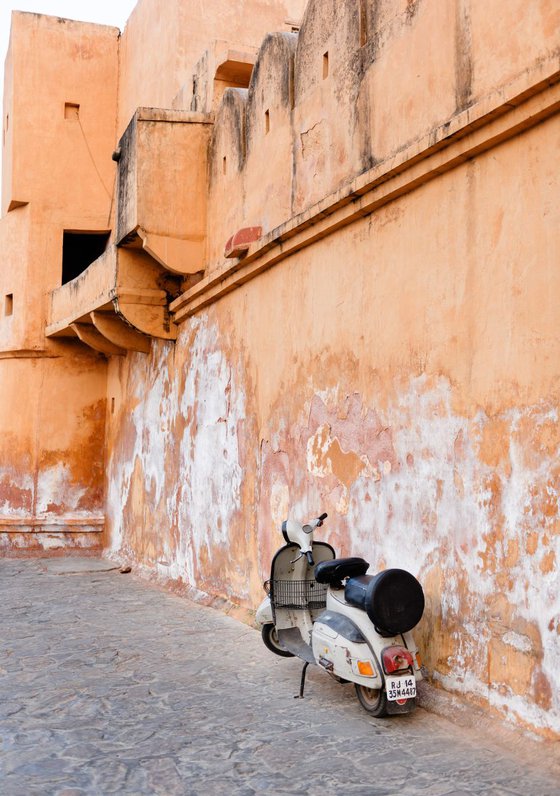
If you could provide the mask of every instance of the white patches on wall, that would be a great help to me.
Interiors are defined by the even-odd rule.
[[[172,344],[153,345],[150,357],[136,362],[131,371],[128,400],[132,406],[127,422],[127,456],[116,454],[110,464],[108,503],[111,532],[110,550],[117,556],[125,551],[130,533],[124,508],[132,502],[135,481],[140,477],[143,491],[141,512],[145,538],[151,538],[159,556],[153,565],[162,577],[180,579],[195,587],[201,555],[210,558],[215,547],[227,547],[232,518],[241,508],[241,490],[243,475],[240,459],[238,429],[245,419],[245,397],[238,384],[234,367],[219,347],[218,329],[196,318],[190,327],[184,329],[177,346],[189,339],[183,367],[169,368]],[[179,426],[182,430],[179,437],[175,433]],[[146,523],[154,524],[158,527],[146,527]]]
[[[86,487],[81,487],[72,477],[70,470],[66,464],[60,463],[39,472],[36,496],[36,511],[38,515],[44,516],[52,513],[71,512],[73,516],[80,516],[87,517],[91,516],[91,509],[79,509],[80,500],[87,492]]]
[[[243,472],[240,462],[238,427],[245,420],[245,397],[237,382],[234,365],[220,349],[217,329],[198,319],[195,322],[196,334],[192,344],[184,391],[181,397],[180,409],[187,422],[181,443],[180,458],[180,477],[184,485],[182,516],[182,532],[187,534],[194,549],[194,555],[198,560],[202,547],[206,548],[210,558],[214,545],[227,547],[229,526],[233,515],[241,509],[241,492]]]
[[[132,377],[129,386],[133,407],[127,409],[126,427],[127,439],[126,456],[118,447],[107,464],[108,468],[106,514],[109,531],[109,553],[118,557],[123,550],[125,539],[125,517],[124,508],[129,503],[134,471],[138,461],[142,461],[142,448],[144,421],[143,405],[142,401],[145,394],[145,381],[148,377],[147,358],[139,354],[128,354],[134,361],[134,365],[131,369]]]
[[[34,488],[33,479],[29,472],[21,473],[17,473],[8,467],[0,468],[0,514],[7,518],[10,517],[23,517],[29,515],[29,508],[26,503],[31,502]]]
[[[270,512],[274,528],[281,528],[282,522],[288,518],[290,510],[289,488],[287,484],[283,483],[274,482],[271,487],[270,502]]]
[[[330,515],[322,536],[344,547],[345,553],[362,556],[372,563],[371,572],[386,567],[403,567],[428,584],[432,601],[430,621],[438,620],[452,652],[443,662],[442,670],[431,674],[448,689],[485,698],[495,707],[513,717],[530,716],[534,726],[560,732],[560,595],[557,565],[560,555],[557,476],[552,475],[560,453],[553,443],[541,447],[532,439],[548,424],[558,431],[557,411],[545,405],[512,410],[490,419],[482,410],[474,417],[459,416],[453,409],[453,388],[446,378],[421,376],[402,387],[384,410],[377,410],[378,424],[372,420],[365,436],[360,436],[374,407],[356,407],[354,396],[339,394],[340,406],[333,405],[331,393],[308,415],[309,402],[296,423],[277,439],[278,448],[292,452],[287,478],[291,499],[289,516],[302,520],[326,508]],[[367,449],[368,441],[387,431],[391,436],[392,456],[387,445]],[[307,468],[307,479],[297,477],[298,461]],[[539,679],[544,682],[544,696],[538,697]],[[500,654],[502,649],[510,649],[512,658]],[[495,679],[487,681],[490,665]],[[350,484],[346,472],[356,472]],[[535,497],[547,503],[545,510]],[[497,455],[492,445],[503,449]],[[550,707],[545,705],[550,690]]]
[[[398,467],[391,472],[379,461],[380,481],[362,474],[351,486],[348,515],[352,554],[362,555],[374,565],[393,566],[411,570],[422,582],[434,568],[445,573],[440,595],[442,622],[454,636],[457,652],[448,662],[453,671],[448,675],[434,674],[448,689],[485,695],[493,705],[531,716],[535,725],[560,731],[560,635],[550,628],[553,617],[560,616],[560,593],[556,566],[548,575],[539,570],[539,557],[520,554],[514,564],[505,564],[509,543],[515,543],[522,551],[528,526],[542,541],[546,530],[542,513],[534,512],[531,498],[536,485],[546,483],[557,453],[541,456],[532,468],[526,464],[517,427],[527,416],[534,423],[557,420],[545,406],[507,413],[504,418],[511,437],[508,472],[498,474],[503,487],[500,498],[487,486],[497,469],[481,462],[477,455],[476,442],[489,419],[481,412],[473,421],[453,413],[451,385],[441,378],[435,384],[420,376],[387,410],[383,420],[392,430]],[[487,669],[488,644],[492,636],[490,605],[498,594],[504,594],[516,618],[538,626],[543,643],[542,670],[552,687],[553,708],[545,711],[535,706],[530,695],[504,698],[504,686],[496,682],[489,689],[478,676]],[[531,639],[504,626],[502,641],[523,653],[539,657]],[[487,566],[489,533],[496,530],[496,512],[503,514],[493,566]],[[547,550],[554,551],[557,562],[560,557],[559,537],[549,538]],[[508,568],[512,577],[505,588],[496,578]],[[557,511],[552,521],[559,522]]]
[[[131,474],[126,472],[122,462],[118,462],[118,465],[113,462],[110,475],[107,482],[106,509],[106,516],[107,526],[109,530],[108,551],[109,555],[118,556],[121,550],[123,543],[124,522],[123,519],[123,497],[128,491]]]
[[[503,642],[522,652],[529,653],[532,649],[532,643],[529,637],[512,631],[507,631],[502,637]]]
[[[556,562],[560,559],[556,483],[549,474],[560,453],[553,447],[528,459],[522,425],[558,424],[556,413],[548,406],[521,408],[499,417],[507,442],[505,460],[487,462],[481,454],[481,439],[496,420],[480,412],[470,419],[454,412],[452,387],[445,378],[413,378],[383,410],[361,405],[357,396],[345,396],[340,389],[303,403],[298,422],[290,421],[289,409],[270,420],[270,435],[256,475],[260,491],[260,534],[270,534],[288,516],[302,521],[326,509],[331,515],[325,531],[341,540],[349,553],[367,558],[373,567],[403,567],[430,585],[431,596],[451,653],[433,677],[451,690],[484,697],[498,709],[529,718],[535,726],[560,731],[560,600]],[[202,316],[186,324],[173,354],[171,344],[155,346],[151,358],[138,357],[130,371],[127,395],[129,410],[126,454],[113,456],[108,482],[113,551],[123,551],[131,530],[122,508],[130,504],[139,479],[146,505],[135,516],[158,527],[142,531],[158,551],[152,566],[162,577],[178,578],[197,588],[231,552],[230,529],[235,522],[251,523],[250,507],[243,505],[244,470],[239,431],[246,422],[247,404],[236,356],[223,349],[218,328]],[[516,693],[504,682],[487,682],[490,651],[496,641],[516,656],[525,656],[551,686],[550,709],[536,704],[534,693]],[[534,500],[539,490],[551,504],[545,516]],[[525,554],[528,535],[535,534],[535,554]],[[505,614],[495,617],[494,604],[499,597],[505,605]],[[236,599],[249,599],[249,591],[237,586]]]

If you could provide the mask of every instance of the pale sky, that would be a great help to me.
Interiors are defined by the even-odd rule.
[[[0,62],[2,66],[2,80],[1,85],[3,85],[3,70],[9,36],[11,14],[12,10],[27,11],[68,18],[83,21],[95,22],[103,24],[113,25],[123,30],[126,22],[137,0],[0,0]]]

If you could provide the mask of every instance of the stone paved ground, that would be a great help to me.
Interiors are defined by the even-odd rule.
[[[351,686],[338,686],[319,670],[310,670],[306,699],[295,701],[301,668],[293,659],[278,659],[265,649],[257,632],[231,618],[154,588],[133,576],[107,570],[107,562],[81,559],[51,560],[0,560],[0,793],[4,796],[107,794],[186,794],[191,795],[310,794],[464,796],[468,794],[554,796],[560,793],[558,769],[551,770],[550,745],[527,746],[521,739],[507,746],[420,709],[412,716],[373,720],[359,706]]]

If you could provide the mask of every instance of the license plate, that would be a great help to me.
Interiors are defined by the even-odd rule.
[[[387,677],[386,684],[387,699],[391,701],[403,700],[416,697],[416,681],[414,676],[402,676],[400,677]]]

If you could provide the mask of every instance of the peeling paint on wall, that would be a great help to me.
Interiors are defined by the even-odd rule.
[[[0,468],[0,515],[9,516],[24,516],[30,512],[32,507],[33,493],[33,480],[30,472],[15,472],[12,468],[6,467]]]
[[[111,528],[111,551],[135,556],[155,566],[161,575],[199,588],[204,577],[219,584],[215,588],[248,600],[248,578],[239,579],[236,590],[228,580],[227,568],[220,572],[220,561],[230,561],[235,522],[246,523],[241,517],[243,472],[241,443],[245,421],[245,397],[236,375],[236,370],[220,347],[218,329],[207,322],[196,320],[185,334],[187,356],[171,370],[168,359],[174,355],[172,345],[162,345],[147,363],[139,357],[130,375],[130,402],[126,422],[119,428],[115,452],[110,464],[108,510]]]
[[[447,378],[422,375],[399,385],[394,398],[378,408],[365,405],[359,395],[334,388],[291,403],[300,407],[297,423],[289,414],[290,404],[270,420],[274,431],[269,440],[260,439],[260,456],[247,455],[255,443],[247,441],[247,415],[251,412],[239,359],[235,368],[217,327],[206,319],[195,320],[182,341],[188,353],[171,368],[172,347],[164,344],[140,372],[140,358],[130,373],[130,412],[118,434],[123,455],[112,459],[109,479],[113,550],[154,566],[160,575],[247,605],[258,602],[257,579],[266,577],[272,554],[281,543],[279,524],[286,516],[305,517],[327,510],[330,515],[323,534],[340,555],[361,555],[371,562],[371,572],[394,565],[412,571],[424,584],[428,606],[418,634],[432,679],[452,691],[468,694],[544,732],[560,732],[558,681],[560,666],[560,599],[557,588],[560,519],[558,507],[560,427],[556,408],[544,405],[508,410],[492,418],[481,411],[468,418],[454,411],[453,389]],[[257,538],[249,537],[250,550],[238,545],[239,527],[252,528],[252,510],[243,484],[255,482]],[[259,578],[250,577],[256,554]]]
[[[214,547],[219,546],[227,548],[232,517],[241,510],[241,489],[243,474],[240,462],[238,427],[245,420],[245,400],[231,363],[220,349],[217,330],[197,320],[194,343],[191,347],[191,358],[180,406],[181,411],[186,420],[186,426],[181,445],[180,473],[185,487],[183,504],[187,510],[185,528],[191,538],[195,556],[199,558],[203,547],[207,548],[210,559]]]
[[[283,518],[330,513],[324,534],[341,555],[364,555],[376,570],[393,565],[412,570],[424,584],[428,610],[418,632],[433,682],[494,707],[547,735],[560,734],[560,599],[558,592],[560,466],[558,294],[558,25],[551,1],[519,2],[503,28],[500,8],[463,0],[452,3],[309,1],[297,33],[267,35],[246,88],[250,62],[268,23],[300,19],[304,2],[260,4],[271,13],[244,14],[180,2],[142,2],[122,37],[119,71],[115,34],[73,22],[62,40],[57,20],[15,14],[5,104],[11,108],[6,143],[10,183],[0,231],[5,255],[0,275],[8,311],[0,319],[0,550],[52,552],[97,546],[106,499],[108,550],[162,577],[249,610],[259,602]],[[147,229],[162,245],[141,251],[124,235],[119,259],[140,258],[158,281],[157,293],[136,284],[121,292],[120,271],[96,270],[69,284],[64,306],[105,308],[117,280],[120,310],[130,301],[142,332],[162,331],[149,314],[165,315],[165,333],[182,322],[176,344],[152,340],[149,355],[121,351],[109,361],[81,346],[66,314],[47,322],[45,296],[59,284],[62,229],[106,229],[113,208],[122,219],[138,198],[119,191],[113,204],[103,183],[111,184],[115,117],[121,132],[144,96],[176,108],[183,126],[203,123],[212,128],[207,179],[193,182],[197,147],[175,162],[177,180],[188,179],[197,232],[167,191],[151,190]],[[60,145],[65,119],[32,98],[57,95],[65,81],[90,80],[83,98],[97,107],[93,151],[105,151],[102,181],[79,137]],[[245,226],[258,226],[263,234],[244,260],[224,262],[224,242]],[[120,161],[120,177],[139,181],[132,171],[151,172],[154,150]],[[25,153],[35,152],[37,127],[44,128],[43,169],[30,171]],[[179,249],[190,262],[188,280],[163,272]],[[183,114],[195,69],[193,107],[213,115],[196,120]],[[24,56],[32,25],[38,46],[33,70]],[[158,224],[172,212],[178,237],[165,239]],[[245,37],[240,52],[214,33]],[[185,48],[176,48],[178,30],[189,30]],[[107,371],[111,409],[105,422]],[[177,59],[184,84],[177,94]],[[159,264],[148,257],[167,249]]]
[[[558,673],[560,669],[560,638],[558,632],[560,604],[555,563],[560,552],[558,499],[560,427],[556,409],[546,405],[508,411],[493,419],[480,412],[470,419],[454,413],[452,389],[447,379],[420,376],[388,406],[380,411],[363,406],[358,395],[350,394],[334,405],[331,397],[315,396],[301,422],[279,437],[276,450],[268,448],[267,459],[274,460],[279,454],[298,466],[306,463],[306,479],[266,461],[263,469],[277,473],[268,492],[268,515],[276,520],[278,493],[294,515],[305,517],[326,509],[331,514],[324,530],[326,539],[335,545],[339,555],[361,555],[372,563],[372,571],[394,566],[411,570],[425,586],[428,607],[420,631],[424,657],[434,679],[450,690],[474,696],[543,730],[560,731],[560,700],[558,696]]]

